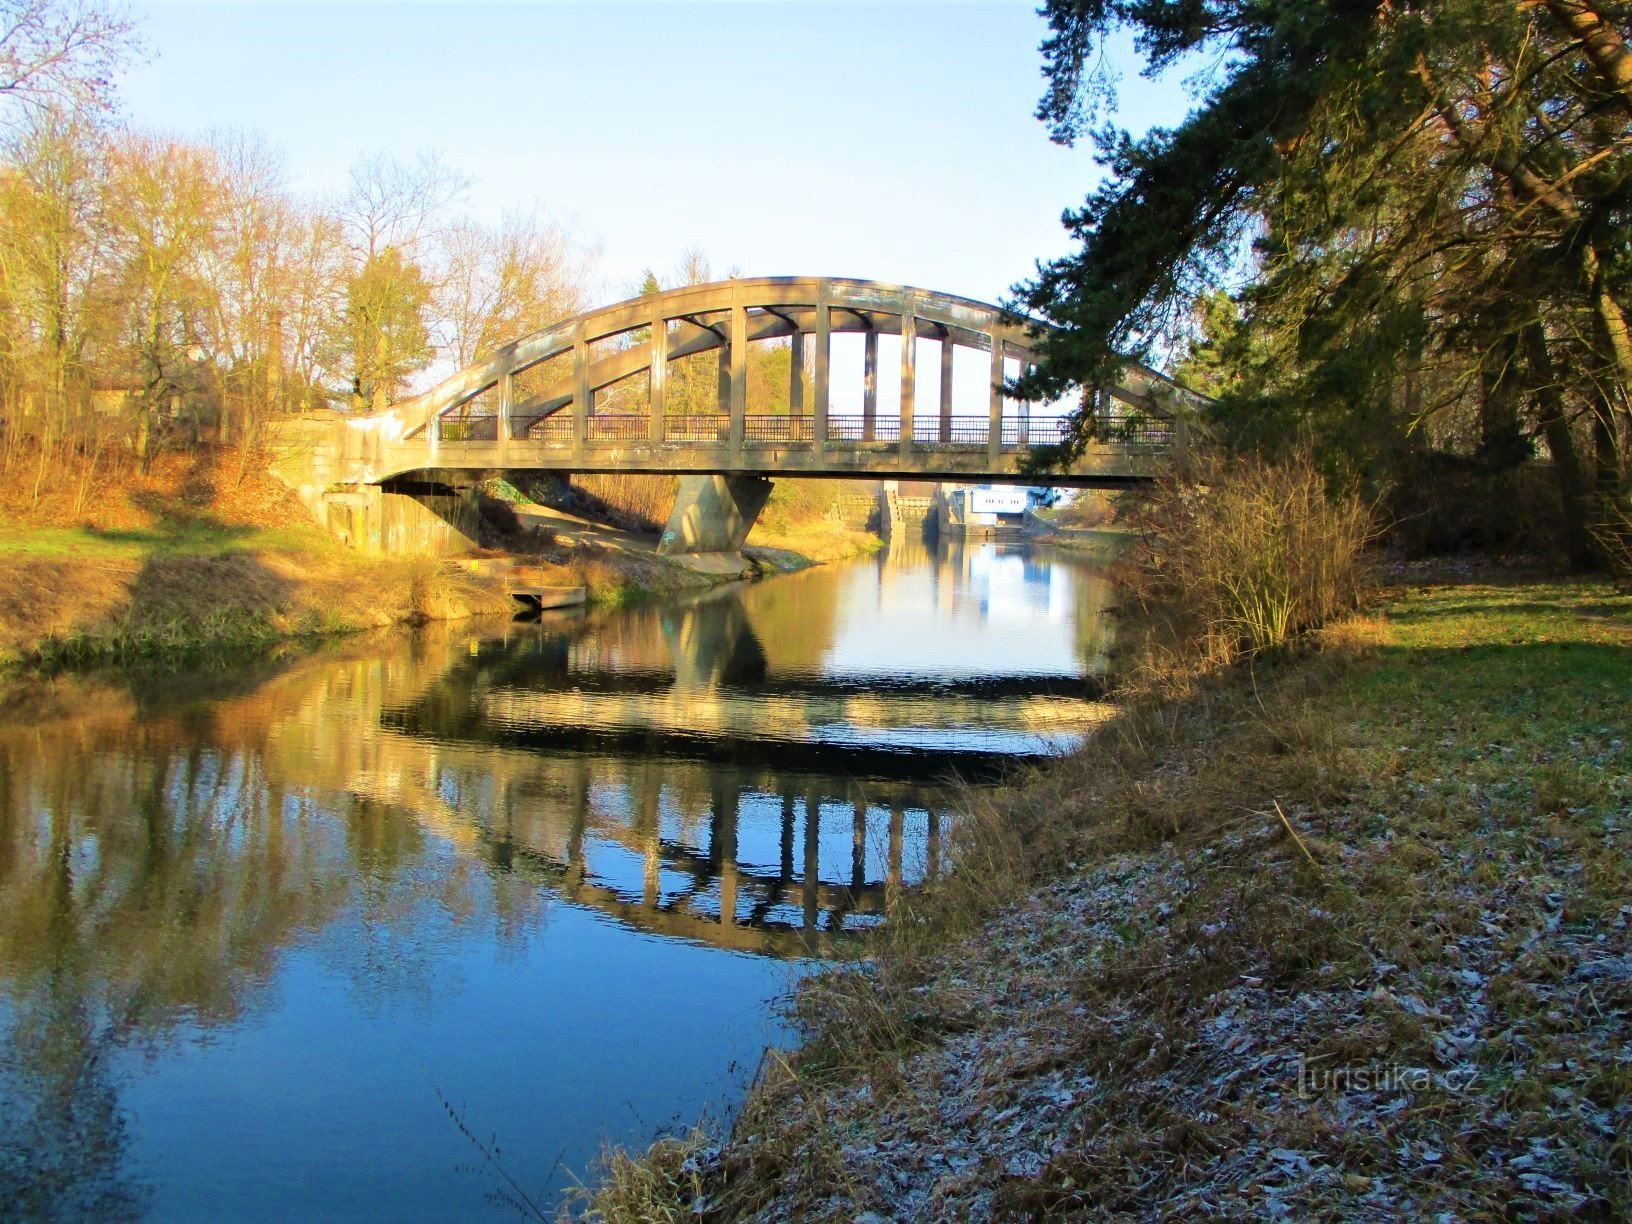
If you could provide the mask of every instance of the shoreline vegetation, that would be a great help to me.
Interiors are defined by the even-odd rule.
[[[1122,708],[1075,753],[969,796],[947,832],[951,874],[899,899],[866,958],[802,978],[789,1003],[802,1043],[771,1053],[730,1130],[664,1137],[640,1154],[614,1149],[564,1212],[597,1220],[927,1220],[1098,1214],[1139,1217],[1624,1217],[1631,1212],[1632,913],[1624,883],[1632,872],[1632,595],[1609,579],[1561,579],[1492,562],[1392,562],[1367,578],[1371,515],[1353,496],[1330,496],[1307,454],[1274,466],[1243,458],[1195,483],[1170,479],[1131,512],[1139,540],[1123,561]]]
[[[264,650],[285,642],[317,639],[392,625],[515,613],[520,608],[503,592],[448,559],[373,557],[348,550],[321,530],[289,490],[265,473],[181,456],[160,456],[146,477],[130,479],[100,498],[9,515],[0,524],[0,669],[116,664],[221,651]],[[697,572],[645,549],[618,546],[629,537],[588,524],[579,539],[548,539],[520,559],[541,566],[560,585],[584,586],[591,606],[617,607],[738,578]],[[754,575],[782,573],[862,554],[878,546],[876,538],[812,516],[780,520],[743,550]]]

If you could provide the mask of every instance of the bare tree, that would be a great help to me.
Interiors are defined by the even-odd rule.
[[[111,99],[113,73],[142,50],[133,26],[121,7],[95,3],[90,0],[0,0],[0,96],[31,108],[54,106],[105,108]]]
[[[300,217],[285,189],[281,159],[263,140],[253,135],[223,134],[211,141],[222,195],[217,241],[209,252],[207,281],[214,333],[208,349],[221,386],[221,441],[238,440],[245,462],[257,445],[262,427],[269,415],[287,405],[282,314],[291,292],[292,262],[299,245]]]
[[[108,351],[105,279],[109,257],[105,207],[108,168],[105,142],[92,123],[49,109],[32,115],[5,150],[6,166],[0,177],[0,294],[7,304],[7,357],[14,384],[9,393],[15,426],[6,430],[6,465],[23,437],[32,438],[36,467],[33,483],[36,498],[49,467],[60,459],[61,447],[76,445],[88,411],[91,365]]]
[[[224,193],[215,156],[205,147],[128,134],[114,145],[109,215],[122,264],[119,292],[124,348],[142,392],[135,399],[137,454],[145,461],[150,454],[149,439],[160,410],[190,393],[198,396],[208,350],[202,344],[209,331],[208,253],[219,238]]]
[[[430,346],[428,317],[432,286],[423,264],[423,246],[438,235],[443,214],[468,184],[464,176],[445,166],[436,154],[424,153],[411,165],[381,154],[367,157],[353,165],[348,189],[336,210],[354,264],[346,286],[347,306],[343,322],[345,346],[350,356],[348,381],[352,407],[380,410],[405,389],[407,377],[429,365],[434,355]]]
[[[450,225],[441,237],[441,276],[436,301],[447,354],[456,366],[465,366],[504,343],[530,333],[583,309],[586,297],[583,259],[564,229],[533,214],[508,213],[496,229],[468,219]]]
[[[435,152],[424,152],[411,165],[386,155],[370,155],[359,160],[350,169],[348,189],[335,209],[354,251],[364,260],[378,256],[386,247],[397,247],[412,256],[423,240],[436,237],[438,219],[468,188],[468,177],[445,165]]]

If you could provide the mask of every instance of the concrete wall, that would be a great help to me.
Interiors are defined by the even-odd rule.
[[[445,557],[468,553],[477,547],[477,506],[473,494],[431,495],[409,495],[386,492],[372,485],[361,490],[325,493],[319,501],[319,519],[339,541],[361,552],[387,555]]]

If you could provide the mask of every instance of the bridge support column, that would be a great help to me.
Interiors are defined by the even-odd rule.
[[[744,444],[747,389],[748,344],[746,310],[741,300],[741,291],[733,292],[733,302],[730,318],[730,350],[728,398],[730,444],[733,451],[740,451]]]
[[[649,338],[650,351],[649,390],[650,411],[648,437],[651,443],[661,443],[664,439],[666,407],[666,380],[668,360],[668,346],[667,323],[660,306],[653,306]]]
[[[862,441],[873,442],[876,436],[878,363],[878,332],[870,326],[865,334],[864,355],[864,392]]]
[[[1018,416],[1019,442],[1022,447],[1029,446],[1029,433],[1031,404],[1029,400],[1020,400],[1018,406]],[[1028,376],[1033,367],[1023,360],[1021,372],[1023,376]]]
[[[953,403],[952,391],[955,347],[949,331],[943,335],[941,342],[939,408],[939,441],[944,444],[951,442]]]
[[[791,417],[800,417],[804,415],[804,393],[805,339],[803,333],[796,331],[790,339],[789,408]]]
[[[819,454],[825,449],[828,435],[828,420],[830,396],[830,340],[831,314],[829,304],[824,300],[817,304],[816,318],[813,392],[815,400],[813,407],[813,448]]]
[[[773,482],[758,476],[726,476],[717,475],[689,475],[681,478],[674,505],[657,549],[662,554],[729,552],[739,551],[770,494]]]
[[[716,409],[719,414],[728,415],[730,411],[732,352],[728,329],[725,337],[716,349],[718,355],[716,389]]]
[[[903,457],[910,453],[913,444],[916,397],[916,370],[917,324],[914,301],[910,294],[903,299],[900,332],[901,343],[900,368],[899,447]]]
[[[993,466],[997,462],[1002,446],[1003,390],[1005,379],[1004,355],[1006,346],[1001,335],[995,332],[991,335],[991,369],[989,395],[989,418],[988,457]]]
[[[513,437],[512,408],[512,379],[509,371],[504,371],[499,375],[496,385],[498,401],[497,438],[502,452],[508,450]]]
[[[593,408],[593,392],[589,371],[589,349],[584,327],[580,321],[574,334],[573,353],[573,446],[575,454],[582,455],[588,439],[589,418]]]

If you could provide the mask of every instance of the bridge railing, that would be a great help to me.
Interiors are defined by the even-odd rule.
[[[586,439],[591,442],[612,441],[639,441],[649,437],[650,419],[645,415],[622,414],[593,414],[586,418]]]
[[[1002,423],[1002,443],[1007,446],[1054,446],[1063,441],[1067,433],[1065,418],[1005,418]]]
[[[810,416],[795,415],[753,414],[745,416],[744,439],[750,442],[807,443],[814,441],[814,422]]]
[[[573,423],[570,413],[556,413],[529,420],[525,425],[520,436],[530,440],[555,444],[571,444],[573,440]]]
[[[845,414],[841,415],[830,415],[828,419],[828,436],[831,441],[852,442],[893,442],[900,440],[900,421],[894,418],[877,418],[870,421],[863,415]]]
[[[1172,418],[1159,417],[1140,413],[1114,412],[1102,412],[1097,416],[1095,434],[1099,441],[1112,444],[1139,447],[1168,447],[1174,443],[1175,424]]]
[[[664,437],[666,441],[700,443],[724,443],[729,441],[730,431],[730,414],[712,414],[676,416],[666,417],[664,421]]]
[[[491,442],[499,440],[499,417],[495,414],[471,414],[463,416],[446,416],[438,418],[435,423],[437,435],[441,440],[451,442]]]
[[[1132,412],[1100,413],[1095,432],[1098,442],[1115,447],[1164,449],[1174,444],[1175,426],[1171,419]],[[959,415],[946,418],[927,416],[914,421],[913,444],[926,447],[985,447],[992,427],[988,416]],[[815,442],[815,420],[809,415],[755,414],[743,417],[743,441],[750,444],[797,445]],[[902,438],[902,422],[895,416],[868,417],[864,414],[837,414],[827,417],[827,440],[837,444],[898,444]],[[731,442],[731,417],[726,413],[665,416],[662,435],[665,442],[721,445]],[[1000,445],[1005,448],[1054,446],[1066,440],[1066,417],[1029,418],[1005,414],[1001,422]],[[584,418],[586,443],[642,442],[651,438],[651,416],[638,413],[595,413]],[[488,412],[439,417],[435,422],[436,437],[447,443],[487,443],[499,441],[501,418]],[[512,417],[512,433],[516,439],[555,445],[574,444],[574,418],[564,410],[540,416]]]
[[[940,420],[926,421],[923,426],[924,431],[941,444],[951,445],[986,446],[989,437],[990,423],[988,416],[952,416],[946,422],[947,428],[942,430]]]

